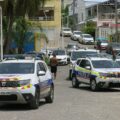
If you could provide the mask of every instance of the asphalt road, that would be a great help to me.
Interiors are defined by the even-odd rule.
[[[59,44],[60,42],[60,45],[59,45],[62,49],[62,47],[66,47],[68,43],[75,43],[79,46],[85,48],[94,48],[94,46],[92,45],[85,45],[81,44],[77,41],[74,41],[72,40],[68,37],[63,37],[63,40],[61,36]],[[64,46],[63,44],[64,42]],[[63,42],[62,43],[62,41],[63,41]]]
[[[77,89],[71,87],[71,81],[67,79],[68,75],[69,65],[65,66],[59,66],[58,69],[57,79],[54,81],[55,85],[55,98],[54,103],[50,104],[45,104],[44,100],[43,99],[40,103],[39,109],[35,110],[31,110],[25,105],[1,105],[0,108],[0,120],[119,120],[120,118],[120,89],[100,90],[102,91],[96,92],[91,92],[89,86],[83,85],[79,86],[81,87]]]

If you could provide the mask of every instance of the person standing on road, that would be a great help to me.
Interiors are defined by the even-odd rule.
[[[51,73],[53,74],[54,78],[55,80],[56,78],[57,72],[57,68],[58,62],[55,54],[53,54],[53,56],[50,60]]]

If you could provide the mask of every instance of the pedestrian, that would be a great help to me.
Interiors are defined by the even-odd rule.
[[[56,78],[57,72],[57,68],[58,62],[55,54],[53,52],[53,56],[50,60],[51,73],[53,74],[54,78],[55,80]]]

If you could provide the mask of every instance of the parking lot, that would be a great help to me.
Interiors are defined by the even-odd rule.
[[[120,89],[116,88],[117,89],[104,89],[100,91],[96,92],[91,91],[89,86],[81,84],[79,88],[72,88],[71,82],[68,78],[69,69],[69,65],[65,65],[67,66],[59,66],[58,68],[58,72],[56,80],[54,81],[55,85],[55,98],[53,103],[51,104],[45,104],[44,100],[40,102],[40,104],[39,109],[35,110],[30,110],[28,106],[24,105],[1,105],[0,108],[0,112],[1,120],[9,120],[7,119],[14,120],[27,120],[25,119],[34,120],[47,120],[45,119],[54,120],[119,120],[120,114],[119,115],[120,107]],[[66,45],[69,40],[68,38],[64,38],[66,39]]]

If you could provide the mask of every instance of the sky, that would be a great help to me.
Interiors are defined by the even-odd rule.
[[[93,2],[91,1],[96,2],[104,2],[109,0],[85,0],[83,1],[88,1]],[[117,0],[117,2],[120,2],[120,0]]]
[[[108,0],[84,0],[86,1],[90,1],[90,2],[94,1],[97,2],[103,2]]]

